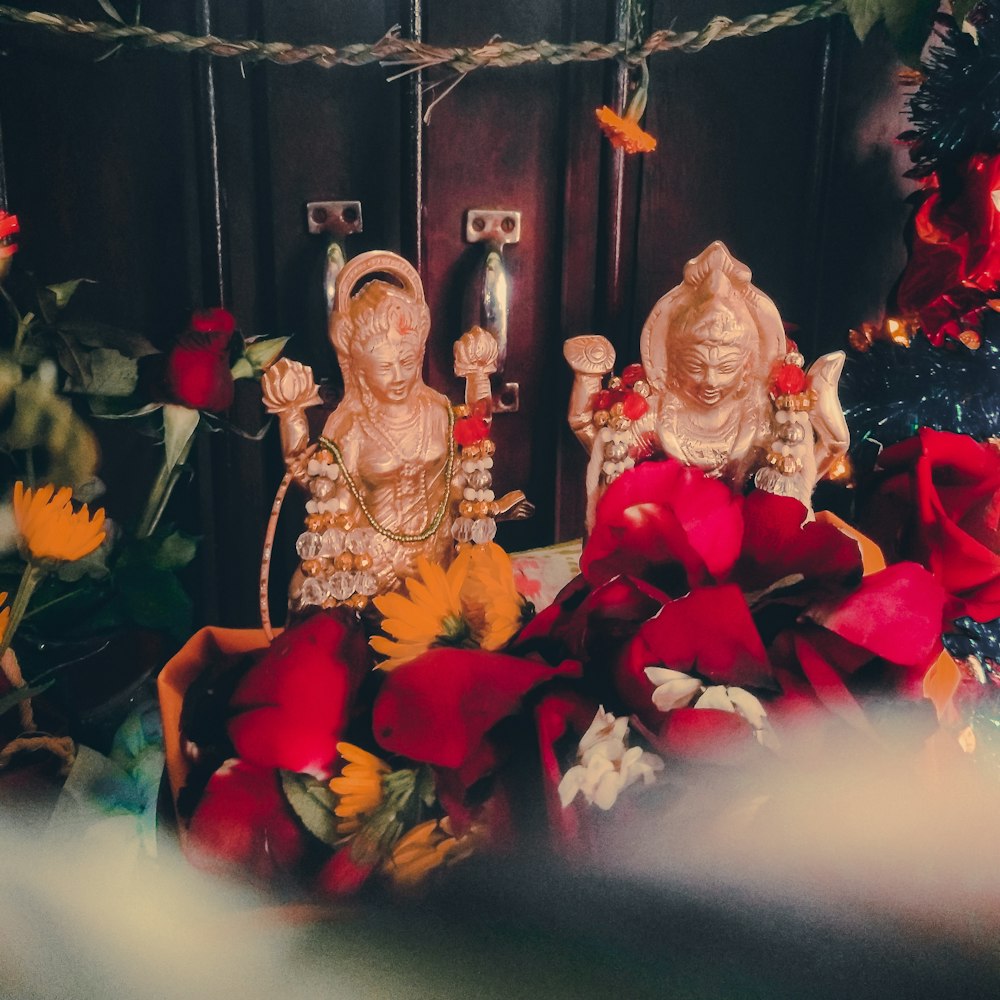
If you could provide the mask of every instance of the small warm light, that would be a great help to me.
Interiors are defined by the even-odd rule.
[[[890,317],[885,320],[883,329],[887,339],[900,346],[909,347],[911,342],[913,333],[911,324],[903,320],[894,317]]]
[[[851,348],[860,353],[866,353],[871,349],[872,341],[872,325],[868,323],[864,323],[857,329],[850,329],[848,337],[848,341]]]
[[[994,189],[991,193],[991,198],[995,208],[1000,213],[1000,189]]]
[[[958,338],[962,344],[971,350],[978,350],[982,342],[981,337],[975,330],[965,330],[960,333]]]
[[[976,738],[972,726],[968,726],[959,733],[957,738],[960,746],[965,753],[970,754],[974,753],[976,749]]]
[[[847,486],[853,486],[853,468],[850,459],[846,456],[840,456],[833,460],[826,473],[826,478],[832,481]]]

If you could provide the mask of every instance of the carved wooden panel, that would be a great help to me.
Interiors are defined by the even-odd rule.
[[[503,251],[512,284],[507,380],[520,385],[520,409],[496,417],[498,487],[524,486],[539,509],[533,521],[503,527],[500,540],[513,549],[578,534],[583,514],[583,453],[564,425],[570,379],[560,354],[565,337],[599,331],[616,343],[622,363],[637,356],[638,333],[651,304],[679,279],[682,264],[713,239],[723,239],[801,331],[807,353],[840,345],[849,325],[875,315],[902,262],[903,193],[890,137],[903,126],[893,64],[878,37],[860,48],[842,17],[755,38],[721,41],[696,54],[655,55],[646,125],[660,143],[655,154],[628,159],[611,151],[594,126],[593,107],[619,97],[627,75],[615,62],[472,72],[433,108],[428,126],[419,117],[453,80],[441,69],[387,83],[391,69],[260,65],[125,49],[98,63],[108,46],[0,27],[0,112],[7,197],[25,225],[24,258],[48,281],[86,274],[100,282],[85,293],[103,319],[143,329],[162,345],[182,326],[191,307],[226,303],[247,335],[294,335],[289,354],[336,378],[326,337],[322,279],[325,242],[306,230],[305,203],[317,199],[358,199],[363,204],[364,232],[348,239],[348,254],[377,247],[400,250],[420,266],[434,318],[427,379],[457,399],[460,389],[451,374],[451,345],[470,321],[482,248],[463,241],[463,215],[470,208],[510,208],[522,212],[522,239]],[[495,34],[515,41],[608,39],[623,31],[622,0],[499,4],[492,0],[417,0],[332,4],[327,0],[167,0],[143,7],[143,18],[158,28],[335,45],[377,40],[393,23],[435,45],[479,45]],[[275,434],[261,444],[219,434],[202,444],[194,481],[178,490],[171,515],[204,536],[198,603],[202,618],[224,624],[253,624],[256,605],[255,571],[268,509],[282,471]],[[105,471],[119,516],[130,516],[151,462],[149,445],[120,432],[108,438]],[[752,0],[650,2],[646,27],[698,28],[719,11],[735,17],[769,6]],[[92,20],[104,15],[94,0],[41,5]],[[295,559],[274,563],[276,601]],[[294,535],[297,513],[288,512],[282,545]]]

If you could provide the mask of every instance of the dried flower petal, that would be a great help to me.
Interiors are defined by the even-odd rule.
[[[628,154],[655,151],[657,143],[656,139],[643,130],[636,121],[620,116],[606,106],[594,110],[600,127],[615,149],[621,149]]]

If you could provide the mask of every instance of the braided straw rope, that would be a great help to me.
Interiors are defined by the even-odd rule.
[[[327,69],[336,66],[360,66],[376,62],[390,66],[409,66],[415,70],[439,65],[464,74],[482,67],[508,68],[535,63],[562,64],[572,62],[607,60],[622,57],[633,63],[661,51],[697,52],[714,41],[734,37],[752,37],[781,27],[798,25],[843,12],[845,0],[816,0],[768,14],[755,14],[736,20],[717,15],[698,31],[676,32],[667,28],[655,31],[639,44],[622,40],[606,43],[583,41],[570,44],[557,44],[542,40],[529,44],[495,41],[476,47],[436,47],[400,37],[398,25],[373,44],[353,44],[341,47],[314,44],[294,47],[291,43],[224,39],[211,35],[196,37],[173,31],[158,31],[143,25],[117,25],[104,22],[82,21],[53,13],[26,11],[0,4],[0,23],[11,22],[62,34],[88,36],[95,39],[183,53],[201,53],[221,57],[234,57],[246,62],[267,61],[281,65],[309,62]]]
[[[16,738],[8,743],[0,752],[0,770],[6,768],[15,755],[24,752],[35,752],[41,750],[48,751],[62,760],[60,771],[63,775],[68,774],[76,758],[76,749],[74,741],[69,737],[58,737],[45,734],[31,734]]]

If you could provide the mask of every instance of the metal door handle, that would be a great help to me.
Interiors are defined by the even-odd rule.
[[[326,233],[329,239],[324,277],[324,290],[328,315],[332,312],[336,289],[336,280],[346,261],[345,242],[348,235],[364,231],[360,201],[319,201],[306,203],[308,231],[313,234]]]
[[[491,333],[497,341],[498,351],[496,375],[502,375],[505,367],[508,342],[511,283],[503,258],[503,246],[519,243],[521,230],[521,212],[512,210],[470,209],[466,215],[465,238],[468,243],[483,243],[486,252],[481,273],[481,287],[477,296],[479,307],[479,325]],[[518,383],[509,382],[502,384],[494,399],[494,412],[508,412],[518,409]]]

